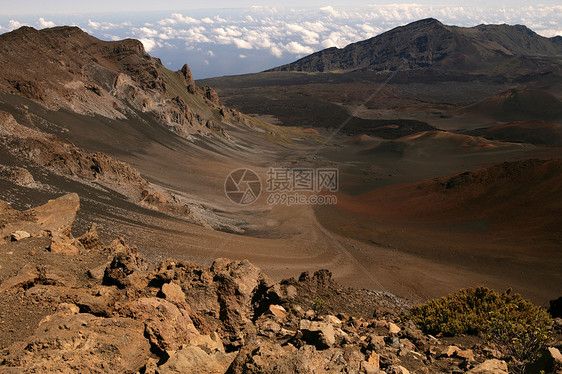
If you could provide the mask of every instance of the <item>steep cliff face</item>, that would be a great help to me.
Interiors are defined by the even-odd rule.
[[[367,69],[377,71],[387,71],[430,68],[472,71],[505,64],[511,61],[507,67],[512,68],[516,65],[523,66],[537,64],[536,57],[551,57],[562,58],[562,48],[557,39],[541,37],[525,26],[493,25],[481,25],[469,28],[447,26],[435,19],[429,18],[396,28],[370,39],[351,44],[342,49],[332,48],[320,51],[295,62],[272,69],[272,71],[299,71],[314,72],[343,71]],[[518,59],[517,64],[512,59]]]
[[[177,73],[166,69],[159,60],[148,55],[140,41],[130,39],[109,42],[99,40],[76,27],[57,27],[38,31],[30,27],[24,27],[0,36],[0,61],[2,68],[0,75],[0,90],[6,93],[18,94],[38,102],[53,110],[64,109],[87,115],[98,115],[110,118],[137,117],[143,113],[148,113],[177,133],[186,137],[193,133],[214,132],[219,135],[227,136],[220,122],[242,120],[241,114],[220,106],[217,93],[208,87],[197,88],[187,64]]]

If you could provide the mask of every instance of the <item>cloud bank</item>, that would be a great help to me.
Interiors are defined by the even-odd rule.
[[[26,24],[40,28],[51,27],[57,24],[75,24],[97,37],[108,40],[114,40],[130,37],[141,40],[146,50],[159,57],[170,67],[179,67],[188,59],[197,77],[258,71],[292,61],[300,57],[328,47],[343,47],[350,43],[369,38],[395,27],[423,18],[434,17],[446,24],[462,26],[472,26],[483,23],[493,23],[524,24],[541,35],[548,37],[562,34],[562,5],[532,5],[514,8],[505,7],[435,6],[412,4],[390,4],[355,7],[283,8],[256,6],[241,10],[212,10],[193,12],[171,12],[167,15],[159,16],[148,13],[131,18],[126,14],[112,16],[112,22],[102,18],[74,19],[70,16],[64,19],[47,20],[43,18],[32,20],[10,19],[0,25],[0,31],[8,31]]]

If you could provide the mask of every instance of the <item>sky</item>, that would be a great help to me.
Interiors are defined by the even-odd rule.
[[[316,51],[333,46],[341,48],[350,43],[370,38],[392,28],[424,18],[433,17],[446,24],[462,26],[473,26],[484,23],[524,24],[539,34],[548,37],[562,34],[562,5],[546,0],[536,4],[517,0],[512,0],[506,5],[498,0],[463,2],[448,0],[423,0],[416,3],[394,3],[356,0],[344,1],[284,1],[281,8],[278,1],[232,1],[214,0],[201,9],[202,2],[176,1],[114,1],[100,0],[96,2],[66,1],[39,1],[9,2],[2,0],[0,11],[0,33],[8,32],[25,24],[39,29],[59,25],[75,25],[103,40],[117,40],[125,38],[135,38],[142,41],[146,49],[152,56],[160,58],[166,67],[177,71],[186,62],[197,79],[218,76],[257,72],[294,61]]]

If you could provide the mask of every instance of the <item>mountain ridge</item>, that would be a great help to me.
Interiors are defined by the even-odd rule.
[[[188,138],[193,133],[214,133],[219,136],[229,138],[221,124],[224,121],[244,122],[243,116],[221,105],[217,94],[209,87],[197,87],[188,65],[175,72],[166,69],[159,58],[150,57],[139,40],[127,39],[116,41],[105,41],[95,38],[77,27],[61,26],[39,30],[26,26],[16,30],[0,35],[0,60],[3,68],[0,74],[0,90],[6,93],[19,95],[35,101],[52,110],[64,109],[87,115],[98,115],[108,118],[138,117],[142,113],[152,114],[156,120],[181,136]]]
[[[549,57],[562,58],[562,43],[556,38],[545,38],[523,25],[480,25],[468,28],[455,26],[448,26],[433,18],[428,18],[397,27],[374,37],[348,45],[341,49],[334,47],[319,51],[289,64],[284,65],[265,71],[293,71],[316,72],[365,70],[386,71],[421,69],[431,68],[475,71],[498,64],[505,63],[506,59],[521,58],[520,65],[537,63],[536,58]]]

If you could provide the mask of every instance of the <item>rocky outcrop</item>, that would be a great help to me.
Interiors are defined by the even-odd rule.
[[[211,133],[203,127],[208,120],[221,118],[219,112],[221,108],[217,93],[209,87],[197,88],[188,65],[176,72],[170,71],[163,66],[160,60],[147,54],[141,42],[133,39],[106,42],[89,35],[76,27],[57,27],[39,30],[28,27],[24,27],[0,36],[0,58],[3,62],[3,68],[0,74],[0,91],[7,93],[21,95],[54,110],[62,108],[85,115],[98,115],[110,118],[141,118],[140,113],[150,113],[156,121],[165,125],[178,134],[187,137],[196,132]],[[216,135],[225,136],[220,130]]]
[[[188,206],[179,202],[169,193],[146,181],[137,170],[126,163],[115,159],[103,153],[99,152],[92,154],[86,152],[72,143],[50,134],[19,124],[10,113],[0,111],[0,143],[6,146],[7,150],[15,156],[22,157],[57,174],[62,175],[88,183],[95,182],[122,194],[145,206],[162,211],[179,215],[188,215],[190,211]]]
[[[41,266],[30,265],[28,257],[9,255],[22,249],[19,241],[8,241],[0,245],[0,308],[2,339],[9,334],[16,335],[18,321],[5,318],[13,308],[5,299],[29,300],[45,309],[38,317],[33,328],[9,342],[0,353],[0,368],[5,372],[158,373],[399,373],[438,373],[442,372],[507,373],[507,364],[499,359],[487,360],[486,356],[491,350],[482,341],[469,347],[462,339],[453,344],[451,339],[440,339],[423,333],[398,314],[406,304],[385,295],[356,290],[354,294],[336,284],[327,270],[316,271],[312,277],[305,273],[297,280],[274,282],[250,262],[218,259],[209,267],[168,259],[150,271],[136,249],[119,238],[106,245],[99,239],[96,226],[92,226],[85,234],[66,244],[76,247],[74,251],[57,252],[44,250],[44,244],[35,235],[46,230],[55,236],[72,237],[70,232],[79,203],[77,195],[67,195],[25,213],[14,210],[0,201],[0,215],[4,227],[21,225],[29,229],[30,237],[19,239],[26,242],[26,249],[41,252]],[[360,317],[336,311],[344,303],[359,314],[378,317]],[[560,353],[552,347],[552,365],[558,365]],[[303,298],[316,300],[315,310],[306,310],[309,306]],[[327,301],[321,309],[317,300],[321,296]],[[36,309],[20,311],[32,316]],[[361,304],[352,301],[361,298]]]

